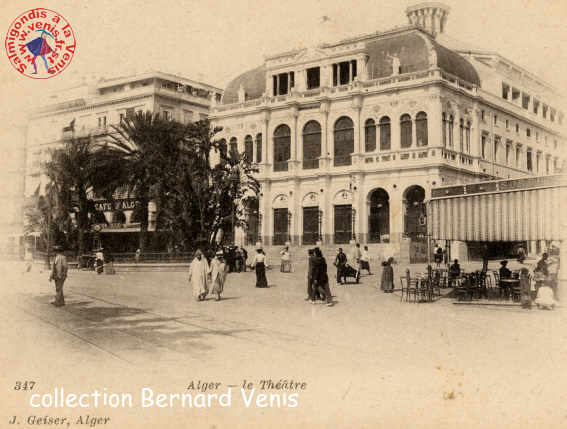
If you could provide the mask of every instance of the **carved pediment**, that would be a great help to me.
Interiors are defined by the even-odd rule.
[[[308,62],[316,62],[327,58],[327,55],[325,51],[321,49],[315,47],[311,47],[306,49],[295,57],[295,61],[303,63]]]

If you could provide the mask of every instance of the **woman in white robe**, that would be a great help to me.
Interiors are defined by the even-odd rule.
[[[210,271],[209,265],[206,259],[200,250],[196,250],[195,257],[191,264],[189,274],[189,282],[192,286],[192,293],[195,300],[200,301],[204,300],[209,291],[208,287]]]
[[[221,301],[221,293],[223,292],[224,288],[225,279],[228,272],[228,267],[224,260],[224,255],[222,251],[216,252],[215,258],[211,262],[211,284],[212,286],[211,293],[217,294],[217,301]]]

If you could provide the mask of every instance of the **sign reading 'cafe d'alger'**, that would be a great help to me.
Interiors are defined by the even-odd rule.
[[[120,199],[122,200],[108,201],[99,201],[95,203],[95,210],[105,212],[116,210],[130,210],[134,209],[138,204],[139,206],[139,201],[135,199]]]

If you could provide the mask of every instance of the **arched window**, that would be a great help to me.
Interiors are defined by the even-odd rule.
[[[319,167],[319,158],[321,155],[321,127],[319,123],[315,121],[310,121],[303,127],[303,169],[315,169]]]
[[[253,158],[253,140],[251,135],[247,135],[245,138],[244,145],[245,156],[248,162],[252,163],[254,161]]]
[[[471,124],[470,120],[469,122],[468,120],[466,124],[465,135],[465,150],[467,154],[470,154],[470,148],[471,150],[470,144]]]
[[[443,111],[442,116],[442,141],[443,147],[446,147],[447,145],[447,120],[446,115]]]
[[[352,120],[348,117],[341,117],[335,122],[334,131],[334,166],[342,166],[351,165],[351,155],[354,151],[354,126]]]
[[[416,132],[417,146],[419,147],[428,145],[428,136],[427,115],[425,112],[419,112],[416,116]]]
[[[451,115],[449,116],[448,127],[448,139],[449,147],[452,148],[453,146],[453,136],[454,120],[453,115]]]
[[[290,159],[291,139],[291,131],[288,125],[282,124],[277,127],[274,132],[274,171],[288,171],[288,160]]]
[[[365,152],[372,152],[376,150],[376,130],[375,121],[372,119],[367,119],[365,123]]]
[[[262,134],[260,133],[259,132],[256,136],[256,161],[257,163],[261,163],[262,161]]]
[[[231,154],[238,154],[238,146],[237,139],[236,137],[232,137],[230,140],[229,146],[229,150]]]
[[[401,148],[407,148],[411,147],[412,141],[412,123],[410,115],[405,114],[400,117],[400,144]]]
[[[459,137],[460,151],[463,152],[464,152],[464,120],[461,118],[459,122]]]
[[[380,119],[379,123],[380,133],[380,150],[391,150],[391,130],[390,117],[385,116]]]

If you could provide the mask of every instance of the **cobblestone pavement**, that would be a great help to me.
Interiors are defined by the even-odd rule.
[[[567,350],[566,309],[552,311],[524,310],[518,307],[456,306],[449,297],[429,304],[401,303],[398,294],[382,294],[377,287],[379,275],[364,276],[359,285],[331,286],[336,304],[332,307],[305,302],[305,267],[299,264],[291,275],[268,270],[269,289],[255,289],[253,273],[229,274],[223,301],[195,302],[191,297],[185,273],[133,272],[109,276],[72,270],[65,286],[67,306],[58,309],[50,305],[54,287],[37,267],[25,275],[21,264],[4,264],[0,316],[3,328],[0,346],[4,356],[1,381],[5,387],[0,428],[15,414],[24,421],[30,414],[74,417],[87,412],[70,409],[38,409],[28,406],[30,392],[12,390],[17,380],[36,380],[38,394],[52,391],[56,386],[78,393],[102,390],[137,393],[145,386],[164,393],[184,392],[191,381],[221,382],[220,394],[234,384],[234,406],[205,409],[162,408],[102,409],[87,411],[112,418],[107,427],[217,427],[386,427],[390,428],[423,427],[563,427],[567,426],[565,357]],[[247,408],[239,398],[242,381],[252,381],[255,387],[262,379],[306,381],[307,387],[299,392],[298,408]],[[396,278],[406,269],[397,265]]]

